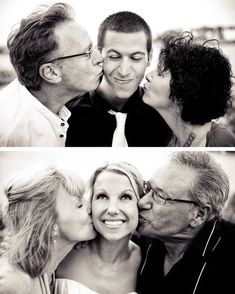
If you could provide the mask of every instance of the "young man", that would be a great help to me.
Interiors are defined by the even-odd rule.
[[[140,211],[138,232],[143,236],[151,238],[148,243],[143,237],[142,242],[142,264],[139,269],[138,286],[137,292],[141,294],[155,293],[164,294],[180,293],[185,294],[201,294],[230,293],[234,283],[235,245],[235,225],[225,221],[220,218],[221,211],[227,199],[229,191],[229,184],[227,176],[221,168],[207,152],[178,152],[173,155],[169,163],[156,173],[149,182],[145,182],[144,187],[145,195],[139,202]]]
[[[169,141],[171,135],[171,131],[159,114],[148,106],[142,102],[143,91],[140,85],[145,73],[146,68],[150,64],[152,53],[152,37],[150,29],[146,22],[137,14],[125,11],[113,14],[106,18],[100,26],[98,36],[98,47],[102,54],[104,59],[104,75],[101,83],[97,90],[84,96],[81,99],[72,101],[69,105],[72,115],[69,121],[70,126],[66,143],[67,146],[166,146]]]
[[[3,89],[0,93],[0,146],[31,147],[29,146],[52,147],[63,147],[65,144],[66,134],[68,127],[67,121],[70,115],[70,111],[64,106],[67,102],[76,96],[82,96],[87,92],[93,90],[99,85],[102,69],[102,58],[99,52],[93,49],[90,38],[87,33],[80,25],[75,22],[71,7],[62,3],[58,3],[33,13],[21,21],[20,27],[9,36],[8,41],[8,45],[11,61],[15,69],[19,79],[14,81]]]

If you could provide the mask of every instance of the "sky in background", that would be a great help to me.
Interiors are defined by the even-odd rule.
[[[231,25],[235,25],[235,0],[147,0],[96,0],[65,0],[64,2],[71,4],[75,8],[77,20],[88,30],[94,43],[96,39],[97,31],[99,25],[105,17],[115,12],[123,10],[130,10],[139,14],[148,22],[153,32],[153,36],[169,29],[181,28],[186,30],[194,27],[195,28],[202,26],[215,26],[219,25],[224,26]],[[13,25],[26,16],[39,4],[54,3],[60,1],[26,0],[0,0],[0,45],[5,44],[7,37]]]
[[[171,148],[92,148],[56,148],[58,149],[53,149],[18,151],[0,151],[0,184],[10,174],[18,170],[25,168],[42,161],[49,161],[57,163],[61,167],[73,170],[85,180],[88,180],[95,169],[106,162],[112,162],[125,161],[131,163],[137,167],[143,175],[145,179],[149,179],[156,170],[166,163],[170,154],[176,151]],[[234,168],[235,164],[235,152],[231,153],[225,152],[209,152],[223,167],[226,173],[229,175],[231,184],[231,191],[235,192],[235,172]],[[195,150],[195,148],[191,148],[191,150]]]

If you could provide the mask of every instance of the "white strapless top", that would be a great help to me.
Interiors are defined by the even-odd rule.
[[[66,279],[56,279],[55,282],[54,294],[99,294],[99,293],[94,291],[82,284],[74,280]],[[137,294],[137,292],[129,292],[131,293],[126,293],[129,294]]]

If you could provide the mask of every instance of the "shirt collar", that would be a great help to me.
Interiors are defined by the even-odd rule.
[[[220,237],[219,223],[218,220],[212,220],[207,222],[206,222],[204,226],[195,238],[188,249],[189,252],[193,251],[198,253],[202,258],[205,258],[211,254],[219,241]]]
[[[29,103],[33,104],[39,111],[45,115],[50,119],[54,121],[58,121],[58,119],[60,124],[61,118],[63,121],[67,121],[71,115],[71,113],[66,106],[62,106],[57,115],[50,110],[45,106],[34,96],[27,90],[27,88],[19,83],[18,88],[21,93],[22,97],[23,97],[29,101]]]
[[[143,89],[140,87],[138,87],[134,94],[129,98],[124,106],[121,110],[119,110],[113,106],[106,100],[102,97],[102,96],[97,90],[91,93],[91,100],[93,105],[99,105],[100,108],[102,108],[107,111],[111,109],[118,112],[125,112],[123,113],[135,112],[139,110],[139,104],[142,103]]]

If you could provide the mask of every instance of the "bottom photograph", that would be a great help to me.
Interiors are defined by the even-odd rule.
[[[235,151],[189,151],[155,148],[67,148],[69,149],[38,150],[26,151],[22,150],[0,151],[0,294],[135,294],[148,294],[152,293],[167,294],[178,293],[182,294],[229,293],[234,286],[235,244]]]

